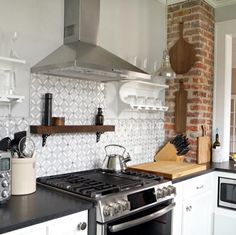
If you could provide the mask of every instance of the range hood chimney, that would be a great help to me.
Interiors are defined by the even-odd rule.
[[[37,64],[31,68],[31,73],[37,73],[74,78],[99,81],[113,81],[125,79],[151,79],[149,74],[97,45],[97,38],[99,25],[100,9],[100,0],[64,0],[64,44]]]

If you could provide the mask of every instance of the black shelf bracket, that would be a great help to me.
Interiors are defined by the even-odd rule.
[[[51,135],[49,134],[42,134],[42,146],[43,148],[46,144],[47,138]]]
[[[99,132],[96,132],[96,142],[98,143],[100,140],[101,134],[103,133]]]

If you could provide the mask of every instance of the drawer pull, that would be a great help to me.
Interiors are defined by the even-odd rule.
[[[204,188],[204,186],[202,184],[201,186],[197,186],[196,189],[198,190]]]

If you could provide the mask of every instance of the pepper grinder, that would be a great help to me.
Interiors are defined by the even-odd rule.
[[[95,117],[95,124],[98,125],[103,125],[104,121],[104,115],[103,117],[102,107],[101,109],[99,106],[98,111]]]
[[[45,93],[45,101],[44,114],[43,125],[47,126],[51,126],[52,124],[52,94],[50,93]]]

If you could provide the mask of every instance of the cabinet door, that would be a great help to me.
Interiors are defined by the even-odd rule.
[[[181,235],[181,231],[182,217],[182,208],[183,190],[183,183],[181,182],[178,183],[173,185],[176,187],[176,196],[174,200],[176,204],[176,205],[173,210],[172,215],[172,235]]]
[[[235,216],[233,212],[231,215],[219,214],[216,213],[214,216],[214,235],[235,235],[236,233],[236,214]]]
[[[42,224],[38,225],[34,225],[26,228],[16,230],[8,233],[4,233],[3,235],[47,235],[46,230],[46,224]]]
[[[202,194],[201,194],[183,202],[183,206],[182,231],[182,235],[200,235],[198,234],[205,235],[210,235],[212,232],[212,220],[213,216],[212,213],[211,198],[212,194],[211,192],[207,192]]]
[[[87,211],[83,211],[72,215],[67,216],[51,221],[48,224],[48,234],[46,235],[88,235],[88,213]]]

